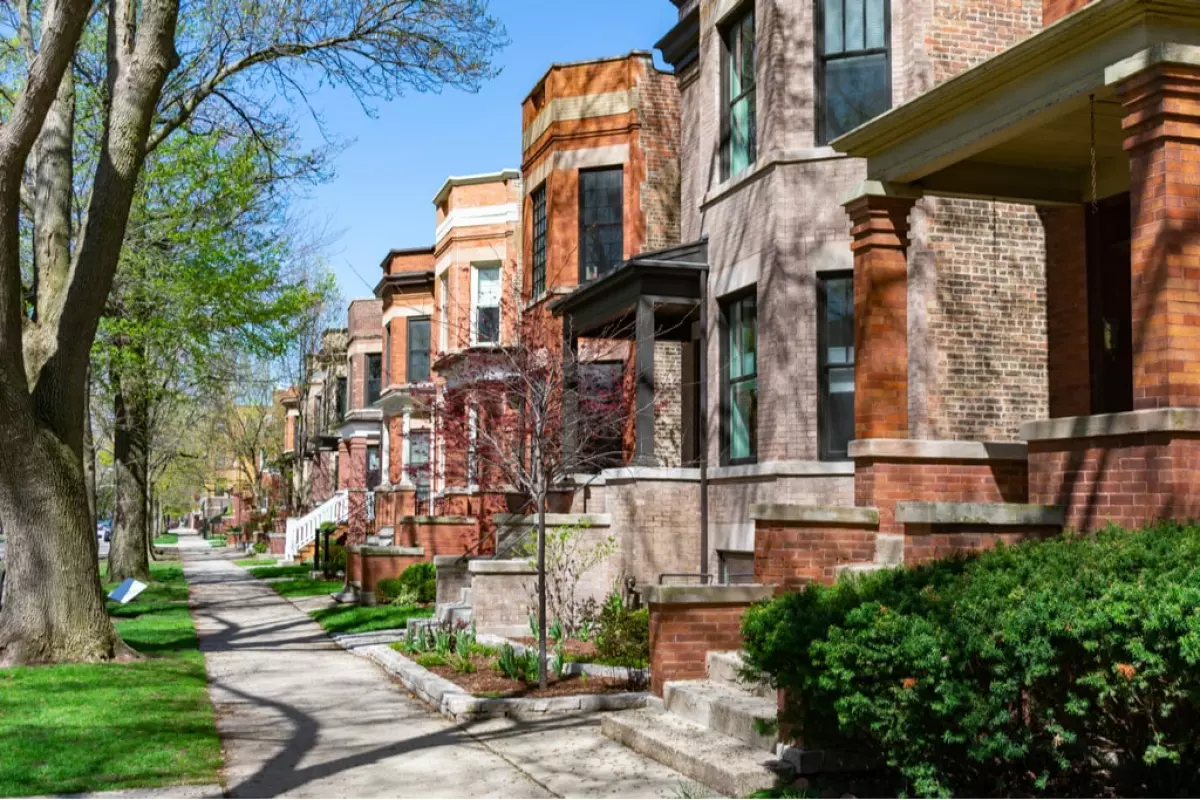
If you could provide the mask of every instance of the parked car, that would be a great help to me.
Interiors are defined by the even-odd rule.
[[[111,524],[104,522],[97,523],[97,537],[103,541],[107,542],[111,541],[111,532],[112,534]]]

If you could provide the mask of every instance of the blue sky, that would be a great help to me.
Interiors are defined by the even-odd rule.
[[[347,90],[324,90],[314,99],[334,140],[352,140],[334,161],[335,179],[311,190],[299,205],[315,224],[324,225],[333,239],[325,251],[345,300],[369,295],[380,274],[378,265],[390,248],[432,245],[434,225],[432,198],[446,177],[520,167],[520,103],[551,63],[622,54],[633,49],[649,49],[677,20],[675,5],[667,0],[491,0],[491,11],[505,23],[511,43],[497,59],[504,71],[475,94],[449,90],[439,95],[414,93],[377,107],[377,117],[369,118]],[[302,130],[310,146],[321,142],[316,126],[305,118]]]

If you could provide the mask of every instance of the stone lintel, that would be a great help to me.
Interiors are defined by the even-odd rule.
[[[381,546],[363,545],[352,545],[346,548],[347,552],[355,553],[361,556],[386,556],[409,557],[424,557],[424,547]]]
[[[537,574],[537,569],[528,559],[508,559],[502,560],[489,559],[471,561],[467,570],[472,574]]]
[[[774,596],[774,587],[756,584],[742,584],[738,585],[646,585],[638,588],[638,592],[646,604],[668,605],[748,605]]]
[[[1028,422],[1021,425],[1020,435],[1029,442],[1121,436],[1132,434],[1167,433],[1200,433],[1200,408],[1162,408],[1098,415],[1068,417]]]
[[[939,502],[905,501],[896,504],[895,517],[898,522],[937,525],[1029,526],[1061,526],[1065,524],[1065,511],[1058,506],[1013,503]]]
[[[1111,86],[1121,82],[1145,70],[1161,64],[1179,64],[1193,66],[1200,66],[1200,46],[1171,42],[1157,42],[1148,48],[1108,66],[1104,73],[1105,84]]]
[[[395,517],[395,525],[398,526],[408,524],[430,524],[459,525],[474,524],[478,521],[475,517],[465,516],[436,516],[414,515],[404,515]]]
[[[768,521],[867,526],[877,526],[879,522],[879,511],[873,507],[821,506],[786,504],[753,504],[750,508],[750,518],[757,521]]]
[[[1027,461],[1027,445],[1022,442],[996,442],[871,438],[867,439],[857,439],[849,443],[848,453],[852,459],[888,459],[946,461]]]
[[[577,525],[588,527],[609,527],[612,523],[611,515],[605,514],[577,514],[547,513],[546,518],[546,525],[551,526]],[[535,525],[537,521],[537,515],[525,515],[505,513],[493,515],[493,522],[499,526],[516,526]]]

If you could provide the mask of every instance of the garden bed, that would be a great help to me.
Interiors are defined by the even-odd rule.
[[[477,652],[468,657],[474,672],[460,672],[449,664],[437,665],[426,662],[418,656],[416,662],[433,673],[449,681],[473,696],[489,698],[545,698],[581,694],[613,694],[642,691],[645,687],[645,681],[616,678],[597,678],[582,673],[550,678],[546,689],[541,689],[537,683],[529,683],[511,679],[498,672],[495,666],[497,653],[490,652]]]

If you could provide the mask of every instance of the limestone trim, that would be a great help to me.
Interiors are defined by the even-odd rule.
[[[380,429],[381,414],[371,419],[347,419],[338,431],[339,438],[346,440],[357,438],[362,438],[372,441],[378,440],[381,434]],[[359,410],[360,413],[369,410]],[[377,409],[369,409],[375,411],[379,413]]]
[[[547,526],[578,525],[593,527],[611,527],[613,518],[608,514],[571,514],[549,513],[544,516]],[[537,516],[503,513],[493,514],[493,522],[497,525],[529,525],[537,523]]]
[[[555,98],[539,114],[522,134],[522,150],[527,151],[554,124],[558,122],[620,115],[635,110],[639,104],[639,91],[636,86],[624,90]]]
[[[1162,433],[1200,433],[1200,408],[1160,408],[1101,415],[1080,416],[1034,421],[1021,424],[1020,437],[1030,442],[1123,436],[1133,434]]]
[[[1161,64],[1178,64],[1200,66],[1200,46],[1171,42],[1160,42],[1134,55],[1117,62],[1105,69],[1105,84],[1110,86],[1118,84],[1142,71]]]
[[[433,306],[430,300],[424,299],[420,302],[408,304],[394,302],[388,309],[384,311],[382,321],[385,326],[395,319],[412,317],[433,316]]]
[[[646,605],[748,605],[774,596],[774,587],[756,584],[741,584],[739,585],[714,585],[694,586],[646,585],[636,589]]]
[[[879,522],[879,510],[872,507],[855,507],[821,506],[786,504],[753,504],[750,508],[750,518],[757,521],[778,522],[794,522],[866,526],[876,526]]]
[[[602,473],[607,483],[618,483],[642,480],[653,481],[700,481],[700,469],[692,468],[629,467],[623,467],[606,470]]]
[[[594,147],[587,147],[555,151],[551,157],[542,160],[539,164],[528,171],[523,190],[524,195],[528,196],[545,182],[552,172],[562,170],[573,170],[625,165],[630,161],[630,145],[626,143]]]
[[[441,569],[461,566],[465,570],[468,564],[473,560],[480,557],[465,555],[434,555],[432,562],[436,568]]]
[[[463,516],[438,516],[416,515],[402,515],[396,517],[395,525],[408,524],[429,524],[436,525],[440,524],[449,525],[469,525],[474,524],[478,521],[475,517]]]
[[[363,556],[397,556],[424,557],[424,547],[418,547],[358,545],[349,545],[345,551]]]
[[[907,501],[896,503],[895,518],[897,522],[936,525],[1034,526],[1061,526],[1065,524],[1065,510],[1058,506],[1009,503],[933,502]]]
[[[846,154],[838,152],[828,146],[769,151],[758,158],[754,166],[746,171],[712,187],[701,200],[700,208],[704,210],[726,197],[756,182],[778,167],[793,164],[811,163],[848,158]]]
[[[382,352],[382,326],[379,334],[361,334],[355,337],[355,341],[350,344],[347,349],[347,355],[352,356],[364,354],[376,354]]]
[[[458,208],[451,211],[436,229],[435,236],[435,241],[441,241],[455,228],[497,225],[514,224],[519,221],[519,208],[517,203],[513,202],[504,204],[475,207]]]
[[[447,199],[452,188],[464,186],[515,180],[520,180],[520,170],[510,168],[496,172],[484,173],[462,176],[452,176],[447,178],[432,201],[435,206],[439,205]]]
[[[770,461],[754,464],[711,468],[708,472],[709,479],[716,481],[747,479],[774,479],[790,477],[854,476],[854,461],[786,460],[788,461]]]
[[[468,563],[468,571],[472,574],[537,574],[537,570],[528,559],[512,559],[508,560],[475,560]]]
[[[848,453],[852,459],[891,459],[945,461],[1027,461],[1027,445],[1021,442],[995,442],[895,439],[880,438],[853,440],[848,447]]]

